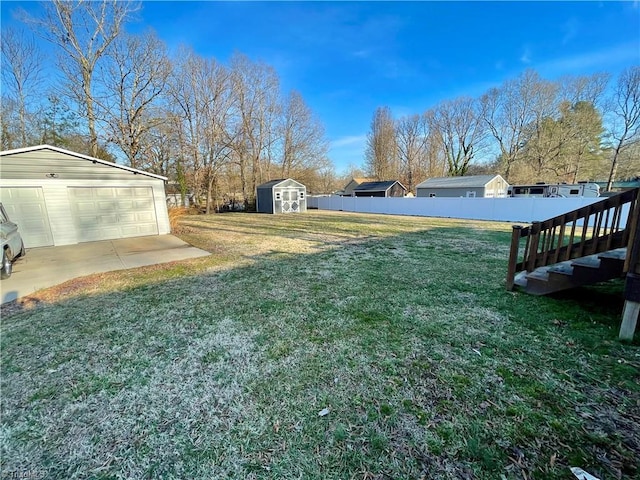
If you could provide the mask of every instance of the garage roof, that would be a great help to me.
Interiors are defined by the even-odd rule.
[[[99,164],[131,172],[135,174],[139,174],[166,181],[167,177],[147,172],[122,165],[110,162],[82,154],[64,149],[59,147],[44,144],[42,145],[3,151],[0,152],[0,157],[44,150],[48,150],[71,156],[89,161],[95,164]]]

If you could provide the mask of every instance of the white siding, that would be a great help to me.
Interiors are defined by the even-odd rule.
[[[67,187],[150,187],[153,192],[153,198],[158,226],[158,235],[171,233],[165,199],[164,184],[162,180],[136,175],[131,175],[128,180],[113,180],[75,179],[71,180],[46,178],[42,180],[38,179],[15,179],[5,178],[4,171],[0,181],[0,188],[19,187],[41,187],[45,201],[53,238],[54,245],[66,245],[78,243],[80,237],[75,227]]]
[[[152,187],[154,199],[158,229],[158,234],[162,235],[171,233],[167,207],[165,190],[164,186],[164,182],[155,180],[157,181],[149,181],[148,184]]]
[[[12,222],[17,224],[24,243],[27,248],[53,245],[53,238],[46,206],[43,189],[38,187],[15,187],[11,188],[0,188],[0,199]]]

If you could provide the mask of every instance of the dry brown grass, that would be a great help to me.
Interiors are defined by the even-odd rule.
[[[191,213],[189,209],[185,207],[168,207],[168,213],[171,231],[172,233],[176,234],[181,232],[180,221],[181,218]]]

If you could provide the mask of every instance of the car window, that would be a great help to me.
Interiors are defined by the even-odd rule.
[[[5,223],[9,220],[8,219],[4,211],[4,209],[0,209],[0,223]]]

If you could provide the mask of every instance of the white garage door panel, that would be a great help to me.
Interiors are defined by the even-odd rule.
[[[22,237],[26,247],[31,248],[36,247],[53,245],[53,236],[51,231],[44,196],[41,188],[33,187],[4,187],[0,189],[0,198],[11,220],[18,225]]]
[[[112,187],[78,188],[70,187],[68,190],[75,224],[78,231],[78,238],[80,242],[147,235],[153,235],[158,233],[158,229],[152,190],[146,187]]]

